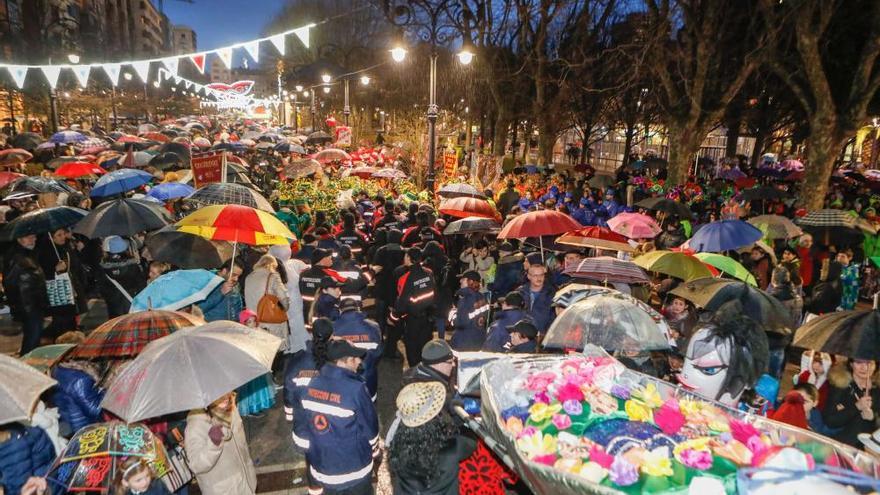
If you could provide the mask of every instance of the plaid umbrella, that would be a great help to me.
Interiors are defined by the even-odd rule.
[[[823,209],[810,212],[805,216],[799,219],[798,223],[803,226],[820,227],[855,227],[856,222],[856,218],[845,211],[836,209]]]
[[[792,345],[799,347],[843,355],[855,359],[880,360],[880,312],[873,310],[842,311],[825,314],[811,320],[798,329]]]
[[[765,237],[772,239],[788,239],[799,236],[803,233],[802,229],[796,225],[793,221],[786,217],[778,215],[762,215],[746,220],[763,232]]]
[[[584,278],[604,283],[610,283],[614,282],[632,284],[649,283],[650,279],[642,268],[632,262],[605,256],[584,259],[576,265],[566,266],[564,272],[574,278]]]
[[[218,205],[242,205],[268,212],[273,213],[274,210],[268,200],[257,192],[243,185],[232,183],[212,183],[204,186],[198,189],[186,199],[189,201],[195,203],[199,206]]]
[[[556,241],[557,244],[580,247],[586,247],[627,252],[633,252],[634,248],[628,244],[627,238],[604,227],[585,227],[585,228],[570,232],[560,237]]]
[[[158,310],[149,310],[120,316],[106,322],[90,333],[84,342],[78,344],[69,356],[73,358],[105,358],[132,357],[138,355],[147,344],[172,333],[181,328],[200,325],[206,323],[199,318],[185,312]]]

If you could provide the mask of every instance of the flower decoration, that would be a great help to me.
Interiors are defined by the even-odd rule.
[[[555,458],[557,447],[557,440],[555,436],[547,434],[546,435],[536,430],[533,434],[522,436],[516,442],[519,449],[530,459],[534,460],[539,457],[552,455]]]
[[[587,391],[586,399],[590,406],[592,411],[596,414],[603,415],[610,414],[618,410],[618,404],[616,399],[598,389],[591,389]]]
[[[554,464],[554,468],[564,472],[575,474],[579,473],[583,463],[580,459],[570,458],[561,458],[556,460]]]
[[[640,401],[647,407],[651,409],[655,409],[661,406],[662,402],[661,396],[654,383],[649,383],[643,387],[633,390],[632,394],[632,398]]]
[[[549,395],[546,390],[539,392],[535,394],[534,398],[536,403],[550,404],[552,401]]]
[[[566,414],[554,414],[552,417],[552,422],[555,427],[559,430],[564,430],[570,427],[572,423],[570,416]]]
[[[609,469],[608,474],[610,480],[618,486],[628,486],[637,482],[639,478],[638,468],[621,456],[616,456]]]
[[[629,388],[623,385],[617,384],[612,386],[610,391],[611,395],[619,399],[626,400],[630,399],[631,395],[631,392]]]
[[[598,445],[594,444],[590,450],[589,456],[590,460],[598,464],[604,468],[609,468],[613,462],[614,456],[611,455],[604,451],[604,449]]]
[[[524,425],[522,420],[517,416],[510,416],[505,423],[505,428],[515,436],[517,436],[523,431]]]
[[[654,422],[662,431],[668,435],[673,435],[678,433],[685,424],[685,418],[679,408],[677,401],[670,399],[665,402],[658,410],[654,411]]]
[[[578,474],[582,477],[594,483],[599,483],[607,476],[607,470],[597,463],[592,461],[583,464]]]
[[[557,378],[557,374],[551,371],[545,371],[533,374],[528,377],[525,385],[528,390],[539,392],[545,391]]]
[[[625,402],[625,411],[630,420],[643,422],[647,421],[651,421],[653,416],[652,411],[641,402],[633,399],[632,399]]]
[[[761,433],[753,425],[733,418],[729,423],[730,431],[734,439],[745,444],[748,444],[749,439],[753,437],[760,437]]]
[[[558,388],[556,394],[556,398],[559,402],[563,403],[571,400],[578,401],[584,400],[584,395],[579,385],[572,383],[567,383]]]
[[[565,400],[562,405],[563,409],[568,415],[573,416],[580,416],[583,412],[583,405],[580,401],[576,400]]]
[[[669,455],[669,448],[664,446],[643,453],[642,458],[641,470],[647,475],[652,476],[671,476],[673,473],[672,464]]]
[[[701,470],[709,469],[712,465],[713,461],[712,454],[707,450],[683,449],[677,457],[682,464],[689,467]]]
[[[562,405],[558,403],[551,405],[540,402],[537,402],[531,406],[529,410],[530,414],[530,419],[535,423],[540,423],[550,418],[562,409]]]

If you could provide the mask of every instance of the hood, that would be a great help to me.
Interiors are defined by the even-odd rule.
[[[291,258],[291,249],[289,245],[272,245],[269,249],[269,253],[283,263],[287,261]]]

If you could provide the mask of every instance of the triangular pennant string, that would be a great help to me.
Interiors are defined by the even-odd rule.
[[[223,63],[227,69],[232,69],[232,48],[228,47],[226,48],[221,48],[215,52],[218,57]]]
[[[87,65],[81,65],[77,66],[73,66],[72,69],[81,87],[85,88],[88,84],[88,81],[91,69],[91,66]]]
[[[28,67],[26,66],[7,66],[7,69],[19,89],[23,87],[27,75]]]
[[[255,63],[259,62],[259,41],[254,41],[252,42],[243,44],[242,46],[247,52],[250,57]]]
[[[62,66],[41,66],[40,68],[47,80],[51,88],[54,90],[57,84],[60,72]]]
[[[149,82],[149,77],[150,61],[138,61],[136,62],[132,62],[131,65],[143,83]]]
[[[190,56],[189,58],[199,71],[200,73],[204,74],[205,70],[205,56],[204,52],[199,54],[195,54]]]
[[[306,48],[310,48],[310,35],[309,31],[312,26],[305,26],[300,28],[293,30],[293,34],[297,36]]]
[[[178,73],[179,63],[179,58],[175,57],[169,57],[162,60],[162,62],[171,74],[175,75]]]
[[[285,34],[280,34],[270,37],[269,39],[278,51],[281,56],[285,55]]]
[[[109,78],[112,85],[117,87],[119,78],[121,71],[121,64],[103,64],[102,67]]]

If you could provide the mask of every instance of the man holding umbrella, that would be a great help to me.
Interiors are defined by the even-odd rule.
[[[224,279],[224,283],[217,286],[208,296],[205,300],[198,304],[207,322],[222,320],[236,321],[243,308],[243,300],[238,287],[238,279],[244,271],[237,260],[233,259],[225,263],[217,273],[218,276]]]
[[[12,249],[7,258],[8,262],[4,268],[3,286],[14,318],[22,324],[23,337],[19,355],[23,355],[39,346],[43,331],[44,318],[48,307],[48,301],[45,277],[36,259],[34,250],[36,245],[37,238],[36,234],[26,234],[16,238]]]

